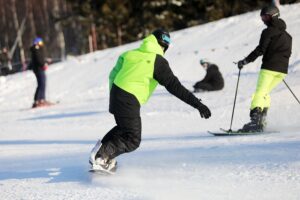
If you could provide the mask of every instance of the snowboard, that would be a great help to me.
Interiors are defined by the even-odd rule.
[[[213,131],[208,131],[208,133],[213,135],[216,136],[236,136],[253,135],[269,134],[272,133],[278,133],[278,131],[269,131],[253,132],[241,132],[237,130],[231,130],[233,131],[226,130],[221,128],[219,132],[216,131],[212,132]]]
[[[91,165],[89,171],[90,172],[95,174],[104,175],[111,175],[115,174],[118,167],[117,165],[112,169],[110,170],[95,168]]]
[[[115,173],[115,172],[103,170],[90,169],[89,172],[93,174],[102,175],[107,176],[116,174]]]

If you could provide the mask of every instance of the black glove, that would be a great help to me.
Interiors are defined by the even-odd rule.
[[[248,64],[248,63],[245,59],[243,60],[238,61],[238,63],[237,64],[239,69],[242,69],[244,65]]]
[[[210,117],[211,116],[211,112],[208,107],[200,102],[199,101],[199,105],[197,109],[199,110],[201,117],[206,119]]]

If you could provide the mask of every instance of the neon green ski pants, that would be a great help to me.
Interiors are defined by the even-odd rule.
[[[281,82],[282,82],[286,75],[286,74],[269,70],[262,69],[260,72],[258,79],[257,84],[256,90],[252,97],[251,108],[251,110],[257,107],[260,107],[261,109],[265,108],[269,108],[271,103],[270,96],[271,91]]]

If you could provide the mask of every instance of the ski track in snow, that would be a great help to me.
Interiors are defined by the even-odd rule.
[[[271,94],[272,104],[268,118],[268,129],[280,131],[279,133],[267,134],[253,136],[215,137],[208,134],[208,130],[217,131],[219,127],[229,128],[237,76],[237,68],[232,62],[244,57],[257,46],[262,27],[258,11],[171,33],[173,43],[166,55],[172,69],[185,86],[189,89],[205,75],[199,64],[199,59],[205,57],[218,64],[225,79],[225,87],[223,91],[195,94],[212,109],[212,117],[208,120],[201,119],[198,112],[169,94],[164,88],[159,86],[148,103],[142,108],[143,138],[140,148],[132,153],[118,157],[119,169],[114,176],[101,176],[89,173],[88,159],[90,151],[98,139],[114,126],[113,116],[108,113],[108,74],[116,61],[118,55],[124,51],[139,46],[138,42],[74,58],[68,58],[65,62],[52,65],[48,71],[48,87],[47,94],[49,99],[61,102],[53,107],[31,110],[30,106],[36,85],[34,76],[31,71],[0,78],[0,183],[1,199],[9,200],[46,199],[52,200],[69,199],[154,200],[168,199],[251,200],[255,199],[266,200],[300,200],[300,194],[300,117],[299,106],[284,84],[279,85]],[[299,38],[300,3],[288,6],[283,6],[281,15],[287,23],[289,31],[293,37],[293,52],[290,62],[289,74],[286,80],[299,98],[300,90],[299,70],[300,64]],[[257,61],[246,66],[241,75],[234,120],[233,129],[241,127],[248,119],[251,96],[254,90],[261,60]]]

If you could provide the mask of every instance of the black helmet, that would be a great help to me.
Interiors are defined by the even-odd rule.
[[[277,7],[273,5],[271,5],[263,7],[260,14],[261,16],[268,15],[272,17],[272,18],[274,17],[278,17],[280,16],[280,12],[278,8]]]
[[[156,29],[156,30],[151,33],[156,37],[156,38],[159,44],[163,47],[164,47],[164,53],[167,50],[170,44],[171,40],[170,38],[170,34],[166,31],[162,29]]]

